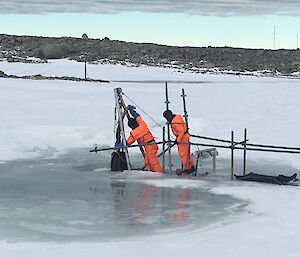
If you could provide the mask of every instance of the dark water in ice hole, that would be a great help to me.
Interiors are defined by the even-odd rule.
[[[119,176],[123,173],[107,172],[109,166],[110,154],[90,154],[86,148],[81,150],[71,151],[55,159],[44,159],[16,160],[0,164],[0,240],[5,240],[13,242],[24,241],[47,241],[60,242],[83,241],[101,241],[121,239],[131,236],[149,235],[182,229],[200,228],[213,223],[221,221],[228,216],[242,211],[246,203],[228,196],[211,194],[207,188],[185,188],[157,187],[148,183],[147,179],[169,179],[168,184],[179,177],[167,175],[159,178],[155,177],[142,177],[137,179],[133,176]],[[229,160],[219,159],[217,163],[217,174],[213,176],[221,181],[229,181]],[[260,169],[272,170],[281,168],[271,163],[264,165],[260,164]],[[206,160],[200,170],[211,172],[211,162]],[[136,156],[135,161],[137,167],[143,166],[142,159]],[[248,166],[256,169],[259,164],[249,162]],[[201,179],[205,181],[210,179],[210,175]]]

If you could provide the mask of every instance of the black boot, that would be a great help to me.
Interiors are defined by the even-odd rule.
[[[187,174],[191,174],[195,172],[196,170],[194,166],[193,166],[189,169],[185,169],[183,172]]]

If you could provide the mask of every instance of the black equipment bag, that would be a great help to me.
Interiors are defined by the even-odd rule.
[[[125,152],[122,152],[118,150],[118,151],[113,152],[111,156],[111,171],[121,171],[126,170],[128,169],[125,154]]]

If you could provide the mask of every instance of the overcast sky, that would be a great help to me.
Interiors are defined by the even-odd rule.
[[[45,0],[0,0],[0,33],[37,35],[46,36],[80,36],[85,32],[91,37],[101,38],[107,36],[113,39],[142,42],[149,42],[173,45],[210,46],[228,46],[258,48],[273,48],[274,27],[275,25],[275,40],[276,48],[297,48],[297,34],[300,34],[300,0],[289,0],[285,1],[273,0],[194,0],[187,1],[171,0]]]
[[[294,15],[300,15],[300,1],[296,0],[288,0],[284,1],[274,0],[191,0],[187,1],[177,0],[64,0],[1,0],[1,7],[0,12],[5,13],[26,13],[33,14],[40,13],[83,12],[103,14],[115,12],[115,13],[127,11],[150,12],[173,13],[180,13],[204,15],[211,15],[224,16],[233,15],[235,16],[273,14]]]

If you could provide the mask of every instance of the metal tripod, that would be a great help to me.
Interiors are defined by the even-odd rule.
[[[115,127],[114,135],[115,143],[120,143],[122,142],[125,146],[126,144],[126,139],[124,127],[124,119],[126,115],[128,115],[127,109],[124,103],[122,96],[122,89],[120,88],[116,88],[114,89],[115,99]],[[128,170],[132,170],[127,146],[123,148],[119,149],[116,151],[124,152]]]

